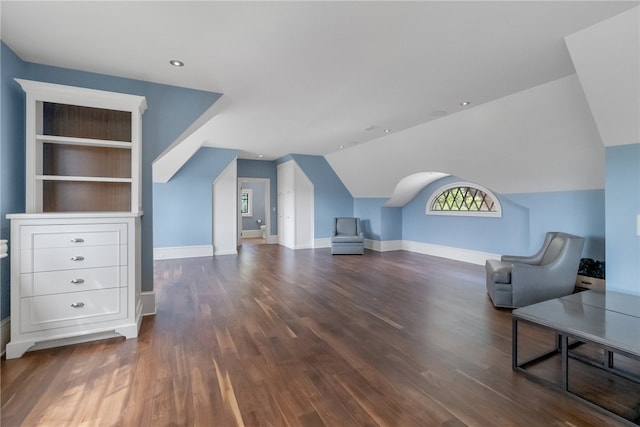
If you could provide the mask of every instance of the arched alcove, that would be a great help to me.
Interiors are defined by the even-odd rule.
[[[402,207],[412,200],[420,191],[428,185],[436,181],[449,175],[449,174],[438,172],[419,172],[407,176],[399,181],[394,190],[392,196],[384,205],[386,207]]]

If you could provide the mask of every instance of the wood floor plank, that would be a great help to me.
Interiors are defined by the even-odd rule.
[[[133,341],[120,338],[32,352],[19,359],[1,361],[1,426],[291,426],[452,426],[619,426],[618,421],[511,371],[511,311],[494,308],[486,295],[483,267],[402,251],[380,253],[367,250],[364,256],[332,256],[328,249],[294,251],[275,245],[261,245],[249,240],[238,255],[157,261],[155,267],[157,314],[143,319],[139,337]],[[547,331],[522,327],[522,352],[533,351],[550,341]],[[594,396],[609,381],[590,378],[583,387]],[[630,403],[638,385],[622,384],[615,391],[631,397],[617,400]],[[549,375],[557,375],[557,365],[539,368]]]

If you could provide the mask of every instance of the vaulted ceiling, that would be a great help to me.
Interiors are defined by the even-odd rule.
[[[323,155],[389,135],[575,73],[563,37],[638,5],[638,1],[438,2],[233,2],[179,1],[107,2],[5,1],[1,2],[3,40],[25,61],[223,93],[221,108],[197,133],[205,145],[241,149],[241,157],[272,159],[291,153]],[[171,58],[185,61],[182,69],[168,65]],[[459,104],[469,100],[468,107]]]

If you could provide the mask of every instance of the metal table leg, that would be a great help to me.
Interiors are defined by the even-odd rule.
[[[559,334],[559,339],[561,348],[562,366],[561,387],[563,391],[568,391],[568,379],[569,375],[568,368],[568,336],[563,334]]]

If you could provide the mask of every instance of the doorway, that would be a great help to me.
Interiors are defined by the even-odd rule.
[[[270,178],[252,178],[238,177],[238,245],[242,245],[243,240],[251,239],[252,243],[268,243],[271,232],[270,225]]]

